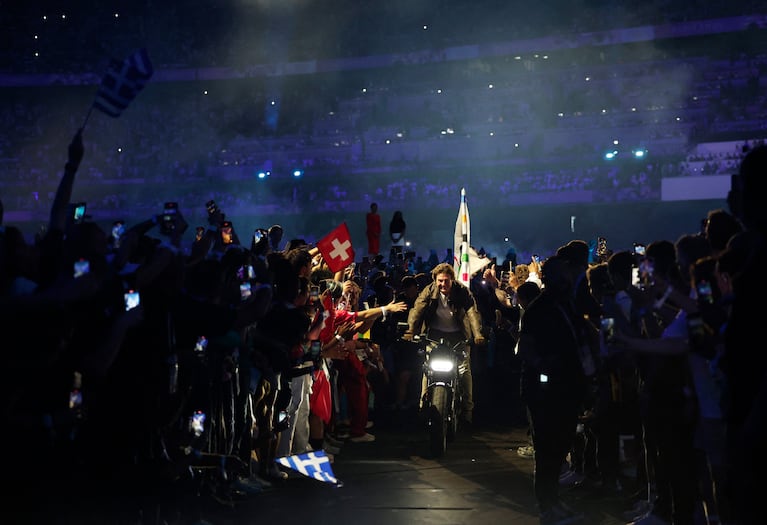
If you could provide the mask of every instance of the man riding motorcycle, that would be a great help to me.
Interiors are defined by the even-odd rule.
[[[447,345],[452,346],[462,341],[473,341],[475,345],[482,345],[486,342],[482,332],[482,320],[474,297],[469,288],[455,280],[455,271],[450,263],[441,263],[431,270],[433,281],[421,291],[408,315],[408,329],[403,338],[410,341],[415,334],[420,334],[425,331],[429,339],[438,341],[443,339]],[[467,348],[466,357],[462,366],[465,370],[460,379],[464,394],[462,410],[463,424],[472,425],[473,402],[470,348]],[[422,400],[425,387],[425,377],[422,383]]]

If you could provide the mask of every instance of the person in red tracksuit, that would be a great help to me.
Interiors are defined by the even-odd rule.
[[[372,442],[376,438],[367,432],[369,387],[367,381],[367,371],[363,362],[367,344],[357,339],[358,334],[367,331],[378,318],[384,318],[390,313],[406,311],[407,303],[394,301],[384,306],[358,311],[359,286],[349,279],[342,284],[335,280],[325,284],[334,298],[334,307],[330,309],[332,313],[326,322],[327,329],[334,331],[339,327],[352,322],[355,328],[355,337],[342,341],[348,352],[348,357],[344,359],[333,359],[333,365],[339,370],[339,381],[347,396],[347,406],[350,422],[350,442]],[[341,294],[338,296],[337,288],[341,288]]]

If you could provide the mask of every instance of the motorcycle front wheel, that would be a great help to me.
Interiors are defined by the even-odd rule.
[[[448,443],[452,442],[455,440],[458,430],[459,417],[458,412],[459,408],[457,404],[458,400],[454,398],[448,400],[446,416],[447,439]]]
[[[446,451],[447,441],[447,416],[449,396],[445,386],[439,385],[434,387],[431,396],[431,403],[428,424],[430,451],[433,457],[442,457]]]

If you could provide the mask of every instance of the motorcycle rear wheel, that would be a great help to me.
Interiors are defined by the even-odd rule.
[[[430,450],[432,456],[437,458],[443,456],[446,450],[447,444],[447,429],[448,393],[444,386],[439,385],[434,387],[431,397],[431,402],[428,426]]]

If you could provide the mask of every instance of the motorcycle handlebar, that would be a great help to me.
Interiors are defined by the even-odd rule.
[[[429,343],[440,345],[448,345],[444,339],[440,340],[431,339],[424,334],[419,335],[417,334],[412,336],[411,340],[401,339],[408,342],[420,344],[424,344]],[[461,347],[469,346],[471,342],[468,338],[458,342],[451,347],[454,349]]]

